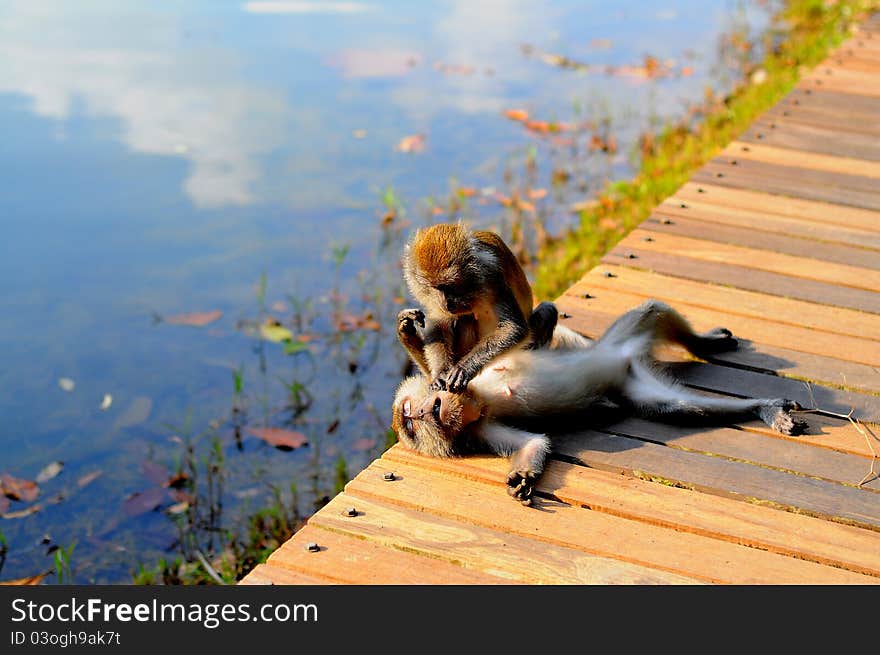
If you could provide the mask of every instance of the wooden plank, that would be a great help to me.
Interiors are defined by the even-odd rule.
[[[801,278],[801,284],[805,286],[811,281],[848,287],[876,293],[880,286],[880,271],[834,263],[824,263],[819,267],[813,259],[712,242],[701,239],[669,235],[661,237],[637,228],[622,240],[615,249],[627,253],[632,246],[644,251],[684,254],[691,258],[712,262],[751,268],[755,271],[763,271]],[[651,241],[645,241],[645,237],[651,237]]]
[[[835,131],[848,132],[861,135],[865,138],[880,136],[880,122],[875,115],[859,115],[853,119],[854,114],[843,116],[824,110],[805,107],[800,105],[796,106],[788,105],[778,105],[771,108],[764,113],[763,118],[777,123],[786,122],[818,128],[829,128]],[[762,145],[757,142],[749,145]],[[856,161],[865,162],[866,160],[857,159]]]
[[[880,252],[852,246],[812,241],[791,235],[782,235],[691,219],[688,215],[691,208],[688,203],[679,203],[679,207],[672,213],[662,207],[639,225],[640,229],[665,234],[672,234],[796,256],[808,255],[814,260],[880,270]]]
[[[683,575],[706,582],[739,584],[827,582],[873,583],[874,578],[724,541],[569,505],[545,498],[536,498],[533,507],[524,507],[508,498],[501,482],[487,484],[464,478],[456,478],[398,461],[387,461],[383,457],[379,470],[392,470],[400,477],[393,491],[369,468],[346,485],[346,492],[354,497],[385,500],[466,523],[476,524],[533,539],[537,550],[545,543],[561,545],[597,555]],[[472,501],[473,497],[480,498],[479,504]],[[486,488],[495,493],[486,495]]]
[[[399,497],[394,505],[380,498],[364,498],[345,493],[339,495],[310,519],[310,524],[329,530],[371,540],[396,549],[420,554],[443,561],[458,562],[470,569],[478,570],[523,584],[698,584],[695,579],[630,563],[586,553],[580,550],[550,543],[541,543],[538,548],[532,539],[466,522],[441,517],[422,510],[401,506]],[[498,486],[485,486],[483,493],[498,495]],[[358,513],[354,518],[342,514],[349,507],[354,507]],[[387,485],[381,491],[390,491]]]
[[[389,548],[376,543],[320,529],[307,524],[271,555],[267,561],[269,565],[346,584],[512,584],[509,580],[482,572],[465,569],[460,566]],[[308,552],[305,547],[310,543],[317,543],[320,550],[316,552]]]
[[[685,304],[708,308],[733,315],[747,316],[824,332],[846,335],[874,342],[880,341],[880,315],[861,312],[843,308],[825,307],[808,302],[676,277],[613,264],[603,264],[589,272],[565,293],[582,297],[586,292],[595,295],[596,288],[624,292],[648,298],[658,298],[678,307]],[[609,272],[615,277],[606,277]]]
[[[708,183],[699,184],[689,181],[679,189],[673,197],[688,202],[703,202],[728,208],[732,208],[803,221],[809,221],[831,226],[838,226],[867,232],[880,234],[880,222],[875,211],[867,210],[835,204],[776,195],[749,190],[724,187]]]
[[[243,585],[325,585],[333,583],[327,579],[284,568],[263,563],[259,564],[237,583]]]
[[[714,455],[789,472],[875,492],[880,491],[880,479],[867,479],[860,488],[858,484],[870,474],[872,461],[865,457],[818,448],[806,442],[787,439],[769,437],[761,433],[726,427],[688,427],[652,422],[637,418],[630,418],[602,428],[602,432],[644,440],[648,440],[672,448]],[[875,499],[880,504],[880,494]]]
[[[828,90],[815,90],[794,88],[776,107],[808,108],[812,110],[819,110],[846,118],[851,118],[855,121],[875,119],[880,108],[880,99],[835,92]]]
[[[859,489],[741,462],[659,446],[649,442],[592,430],[576,431],[573,425],[572,432],[554,439],[554,452],[592,467],[619,473],[657,478],[710,494],[768,504],[816,517],[874,530],[880,529],[880,503],[875,492]]]
[[[837,389],[814,383],[805,383],[799,380],[774,376],[726,366],[682,362],[670,364],[666,367],[670,374],[685,380],[692,387],[741,396],[793,399],[805,408],[816,408],[831,415],[846,416],[851,412],[854,419],[875,424],[880,422],[880,397],[857,392]]]
[[[880,83],[867,77],[862,72],[851,72],[842,70],[831,76],[825,76],[815,73],[809,73],[799,81],[798,86],[805,89],[829,90],[870,97],[880,97]]]
[[[672,219],[681,218],[742,228],[761,234],[769,233],[831,243],[841,244],[869,250],[876,254],[880,249],[880,232],[872,232],[806,220],[782,217],[766,212],[724,206],[711,202],[704,202],[700,199],[694,200],[680,196],[669,197],[655,209],[652,216]]]
[[[603,257],[602,263],[614,263],[636,267],[694,280],[708,281],[733,287],[804,300],[820,304],[848,308],[866,312],[880,313],[880,293],[815,281],[807,283],[802,279],[788,275],[749,268],[747,263],[736,265],[717,260],[713,261],[690,257],[686,250],[680,254],[651,250],[641,247],[650,244],[643,241],[644,236],[630,236],[622,240],[620,246]],[[629,259],[628,255],[635,255],[637,259]]]
[[[774,146],[766,143],[747,143],[737,140],[725,147],[720,156],[725,161],[749,159],[779,165],[794,165],[800,168],[807,168],[812,170],[860,176],[876,180],[880,179],[880,162],[861,159],[845,156],[835,156],[801,150],[792,151],[788,148]],[[857,136],[862,140],[866,138],[863,133]],[[877,136],[880,136],[879,126]]]
[[[751,316],[735,314],[703,306],[700,296],[686,302],[680,300],[673,304],[691,321],[697,331],[705,331],[718,326],[726,327],[741,339],[745,339],[757,344],[766,344],[788,348],[795,351],[823,355],[833,352],[835,358],[871,366],[880,366],[880,341],[806,328],[796,324],[788,324]],[[566,293],[577,302],[585,303],[588,307],[598,306],[602,312],[618,315],[637,306],[653,295],[649,294],[637,294],[618,289],[612,289],[613,285],[607,283],[602,294],[595,293],[593,298],[585,299],[583,294],[597,287],[590,282],[607,272],[603,269],[590,274],[583,286],[579,282]],[[611,278],[607,282],[614,282],[618,278]]]
[[[873,142],[877,141],[869,135],[831,129],[827,124],[821,127],[793,122],[784,118],[780,120],[757,120],[739,137],[739,141],[751,145],[766,145],[800,152],[865,161],[864,169],[871,171],[880,159],[880,148]],[[830,181],[843,188],[866,189],[867,182],[855,180],[834,180],[832,175]],[[793,152],[789,164],[798,167],[797,158]]]
[[[551,495],[569,504],[605,513],[703,535],[875,576],[880,575],[880,533],[764,506],[711,495],[560,461],[550,461],[537,486],[538,493]],[[490,482],[505,479],[509,464],[505,459],[487,456],[474,456],[456,460],[424,457],[397,445],[386,452],[382,460],[408,462],[421,468],[434,468],[446,476],[455,476]]]
[[[832,59],[827,59],[824,65],[817,67],[815,72],[819,75],[832,76],[840,72],[857,73],[864,73],[868,77],[876,77],[880,76],[880,61],[871,55],[870,51],[861,48],[858,54],[855,53],[851,56],[839,57]]]
[[[849,187],[835,186],[837,181],[830,179],[834,174],[822,172],[818,178],[807,169],[779,166],[747,161],[737,166],[715,163],[709,163],[695,173],[691,179],[699,183],[711,183],[736,188],[744,188],[782,195],[834,203],[874,210],[880,210],[880,195],[872,190],[860,190]],[[858,178],[867,181],[871,178]],[[845,176],[854,179],[857,176]]]

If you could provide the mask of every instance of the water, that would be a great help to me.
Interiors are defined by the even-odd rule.
[[[0,10],[0,209],[0,472],[32,481],[49,462],[63,461],[62,473],[42,483],[36,503],[11,501],[6,515],[33,507],[33,514],[0,520],[8,550],[0,578],[17,578],[53,568],[52,546],[75,546],[71,560],[75,582],[128,582],[138,566],[178,552],[183,506],[194,499],[160,487],[193,454],[203,496],[212,442],[222,457],[222,525],[235,530],[247,514],[297,484],[299,509],[305,515],[335,491],[338,464],[352,476],[384,449],[391,397],[406,360],[394,341],[394,315],[407,302],[396,265],[400,245],[413,226],[457,216],[512,236],[517,214],[502,204],[519,192],[525,217],[555,234],[575,219],[568,206],[632,171],[639,133],[682,115],[703,97],[707,84],[722,91],[736,79],[734,35],[755,36],[768,25],[769,8],[757,2],[669,0],[662,3],[534,0],[309,2],[55,2],[7,1]],[[310,445],[283,452],[249,434],[246,426],[283,428],[304,433]],[[524,108],[534,119],[587,125],[579,132],[535,133],[502,113]],[[258,326],[272,317],[291,329],[301,350],[260,338]],[[644,65],[650,55],[670,74],[648,80],[619,67]],[[213,311],[223,314],[203,327],[169,322],[175,315]],[[617,139],[609,153],[588,148],[593,134]],[[555,54],[602,69],[562,67]],[[406,153],[401,140],[416,135],[422,151]],[[553,187],[554,172],[565,170],[569,180]]]

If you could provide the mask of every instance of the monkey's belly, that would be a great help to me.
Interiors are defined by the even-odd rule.
[[[621,386],[628,372],[628,362],[618,356],[594,350],[562,352],[555,351],[522,351],[499,358],[487,366],[469,385],[469,390],[497,416],[529,416],[567,413],[586,409],[605,398],[608,392]]]

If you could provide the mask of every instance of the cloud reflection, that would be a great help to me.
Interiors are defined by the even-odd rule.
[[[262,175],[258,160],[275,146],[278,134],[283,132],[289,110],[281,94],[246,82],[240,60],[227,50],[220,51],[186,45],[182,27],[172,14],[129,11],[83,13],[80,3],[36,3],[26,0],[9,5],[0,19],[0,92],[22,94],[30,99],[35,114],[60,121],[71,118],[75,112],[121,119],[121,142],[136,152],[186,158],[192,164],[183,186],[195,206],[206,207],[249,204],[255,200],[254,185]]]
[[[245,12],[257,14],[350,14],[361,13],[373,10],[372,6],[356,2],[308,2],[286,1],[255,1],[245,3],[242,8]]]

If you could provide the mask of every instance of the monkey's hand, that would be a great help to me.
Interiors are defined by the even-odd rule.
[[[416,328],[416,323],[423,328],[425,327],[425,315],[420,309],[414,308],[408,308],[400,311],[398,315],[398,333],[409,335],[413,335],[417,333]]]
[[[475,375],[458,365],[450,368],[442,378],[445,383],[447,390],[453,393],[460,393],[465,391],[468,384]]]

